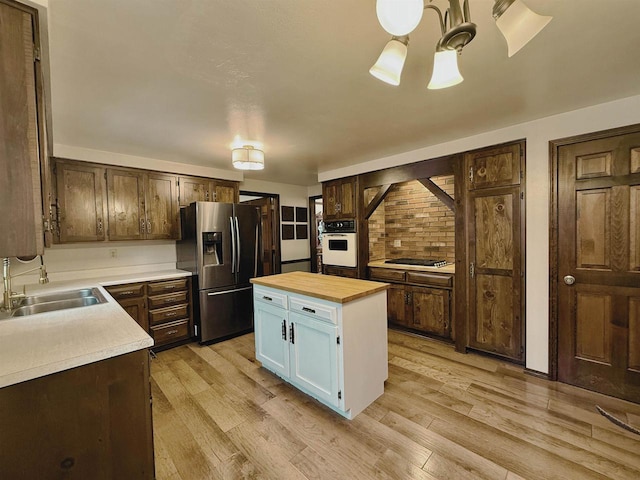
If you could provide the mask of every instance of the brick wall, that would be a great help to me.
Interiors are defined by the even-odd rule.
[[[449,209],[418,181],[412,181],[394,185],[383,202],[369,219],[369,228],[370,260],[389,259],[404,257],[445,259],[450,262],[455,261],[455,221],[454,212]],[[431,180],[452,197],[454,193],[454,176],[433,177]],[[373,191],[367,192],[371,199],[377,191]],[[394,246],[396,241],[400,241],[400,246]]]

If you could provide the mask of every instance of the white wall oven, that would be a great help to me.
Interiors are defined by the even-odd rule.
[[[357,237],[355,224],[355,220],[340,220],[340,221],[325,222],[325,232],[322,237],[322,260],[323,264],[336,266],[353,267],[357,267]]]

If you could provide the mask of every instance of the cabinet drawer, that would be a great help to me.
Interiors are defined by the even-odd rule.
[[[165,308],[158,310],[154,310],[149,312],[151,325],[155,325],[188,317],[188,305],[180,305],[173,307]]]
[[[254,298],[255,300],[269,304],[286,309],[287,309],[288,305],[287,299],[287,295],[275,292],[273,292],[261,289],[258,287],[254,286]]]
[[[401,270],[389,269],[369,268],[369,278],[372,280],[379,280],[395,282],[405,282],[405,271]]]
[[[116,300],[138,297],[141,297],[145,295],[144,289],[146,288],[144,283],[128,284],[109,287],[106,287],[106,289],[112,297]]]
[[[328,321],[337,325],[337,308],[325,305],[317,304],[307,300],[295,297],[290,297],[290,303],[289,310],[292,312],[299,312],[317,319]]]
[[[148,283],[148,295],[155,295],[159,294],[168,293],[174,291],[187,290],[188,277],[184,278],[160,282]]]
[[[182,303],[188,303],[188,293],[186,290],[173,293],[163,295],[153,296],[148,297],[148,305],[150,310],[165,307]]]
[[[407,272],[407,283],[411,283],[425,285],[430,285],[446,287],[451,287],[453,282],[453,276],[445,274],[435,274],[420,272]]]
[[[189,326],[189,320],[182,320],[165,324],[164,325],[151,327],[150,332],[156,346],[188,338],[190,337]]]

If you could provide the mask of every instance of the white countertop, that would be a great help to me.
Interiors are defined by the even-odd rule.
[[[119,305],[106,291],[103,286],[146,281],[153,281],[192,275],[190,272],[179,270],[164,270],[160,271],[72,281],[54,282],[44,285],[31,285],[26,287],[26,295],[97,286],[108,302],[101,304],[0,320],[0,388],[72,368],[153,346],[153,340]]]

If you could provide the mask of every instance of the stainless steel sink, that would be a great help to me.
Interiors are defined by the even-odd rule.
[[[10,317],[17,317],[55,311],[68,309],[105,303],[107,301],[97,288],[82,289],[66,291],[43,295],[28,296],[24,298],[19,302],[19,306],[12,311]]]
[[[65,291],[49,294],[29,296],[21,299],[18,303],[19,307],[37,304],[67,300],[87,298],[88,297],[101,297],[100,291],[96,288],[86,288],[82,289]]]

